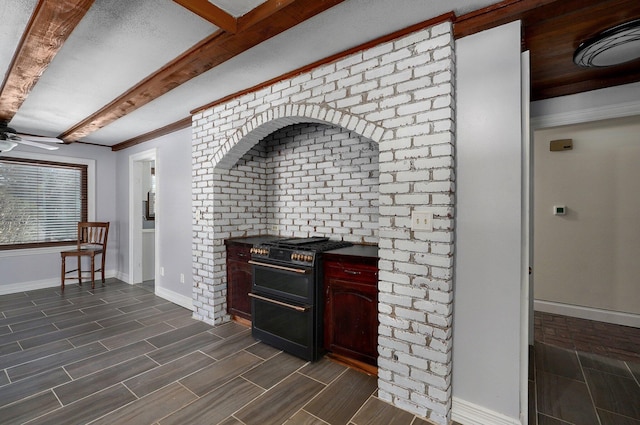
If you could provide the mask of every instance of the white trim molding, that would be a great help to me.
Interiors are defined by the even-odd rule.
[[[194,310],[192,297],[182,295],[178,293],[159,287],[156,284],[155,291],[155,295],[192,311]]]
[[[534,310],[547,313],[556,314],[573,317],[615,324],[640,328],[640,315],[632,313],[614,311],[582,306],[560,303],[541,300],[534,300]]]
[[[455,397],[452,398],[452,420],[463,425],[521,425],[519,419],[506,416],[497,412],[492,411],[483,407]]]
[[[33,290],[57,287],[61,286],[60,277],[59,277],[34,281],[6,284],[0,285],[0,295],[19,293]],[[116,270],[105,270],[105,279],[116,277],[117,273]],[[71,280],[71,283],[66,284],[66,286],[77,284],[77,280]],[[90,282],[83,280],[83,285],[90,284]],[[97,279],[96,284],[101,284],[97,275]]]
[[[547,115],[539,116],[531,118],[531,126],[534,130],[538,129],[583,123],[600,120],[626,117],[640,115],[640,101],[634,101],[621,104],[604,106]]]

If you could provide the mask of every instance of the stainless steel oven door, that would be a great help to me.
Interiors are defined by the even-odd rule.
[[[249,263],[253,265],[252,274],[252,292],[260,294],[265,294],[273,296],[277,298],[289,300],[302,304],[314,304],[314,277],[313,268],[308,268],[293,266],[286,266],[251,260]]]
[[[250,296],[252,300],[252,336],[268,344],[304,359],[312,361],[318,359],[317,348],[314,342],[316,335],[316,330],[314,324],[314,306],[293,304],[289,302],[276,299],[270,297],[252,293]]]

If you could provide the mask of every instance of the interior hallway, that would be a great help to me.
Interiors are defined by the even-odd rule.
[[[536,380],[530,382],[530,404],[535,402],[538,425],[640,425],[640,329],[545,313],[536,312],[534,318],[535,339],[533,360],[530,365],[530,376]]]

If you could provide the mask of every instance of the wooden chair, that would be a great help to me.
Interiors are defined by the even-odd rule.
[[[74,279],[71,277],[66,277],[67,274],[77,271],[77,277],[79,285],[82,285],[82,257],[89,257],[91,262],[91,273],[92,289],[95,289],[95,271],[101,271],[102,275],[102,283],[105,284],[105,260],[109,226],[109,222],[78,222],[78,237],[76,250],[61,251],[61,290],[64,291],[65,283],[65,279]],[[77,257],[77,269],[66,271],[66,261],[67,257]],[[95,255],[101,255],[101,268],[95,269]]]

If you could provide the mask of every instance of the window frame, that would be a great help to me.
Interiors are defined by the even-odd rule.
[[[90,159],[25,152],[8,152],[1,155],[0,159],[12,161],[22,161],[26,163],[34,163],[40,165],[59,165],[75,167],[82,167],[86,169],[86,178],[84,206],[83,208],[86,212],[86,221],[91,221],[95,220],[95,175],[96,171],[95,160]],[[75,239],[71,241],[47,242],[7,245],[0,245],[0,257],[6,257],[36,253],[59,252],[76,243]]]

